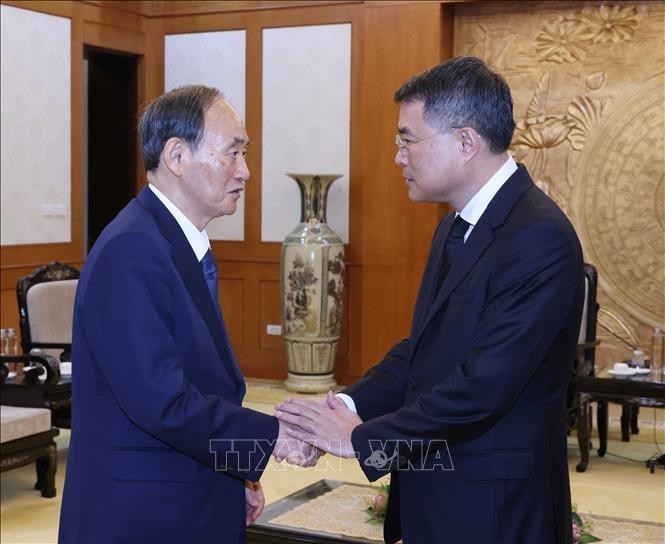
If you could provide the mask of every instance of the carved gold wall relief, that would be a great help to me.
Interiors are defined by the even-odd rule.
[[[455,6],[455,55],[472,54],[485,59],[506,77],[513,91],[517,127],[511,151],[517,160],[525,163],[537,184],[557,202],[573,221],[584,247],[585,259],[598,267],[600,312],[598,334],[602,342],[596,357],[600,365],[629,357],[630,349],[607,332],[608,328],[628,342],[648,349],[652,329],[665,323],[665,47],[665,2],[488,2]]]

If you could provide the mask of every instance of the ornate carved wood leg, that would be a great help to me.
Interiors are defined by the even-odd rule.
[[[621,437],[623,442],[630,442],[630,435],[629,426],[631,415],[631,406],[630,402],[622,402],[621,425]]]
[[[577,472],[584,472],[587,467],[589,459],[589,409],[590,395],[583,393],[578,393],[578,410],[577,427],[578,445],[580,452],[580,461],[576,467]]]
[[[639,404],[635,403],[631,405],[631,415],[630,426],[631,434],[639,434],[638,418],[639,414]]]
[[[597,425],[599,436],[599,441],[598,454],[601,458],[605,455],[607,447],[608,419],[608,405],[607,401],[601,401],[598,401],[597,416]]]
[[[55,477],[57,466],[57,448],[55,442],[51,442],[46,448],[47,454],[43,457],[38,458],[36,462],[37,478],[36,488],[40,490],[43,497],[51,498],[56,496]]]

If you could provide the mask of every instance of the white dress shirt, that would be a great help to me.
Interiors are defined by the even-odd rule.
[[[463,220],[470,224],[465,234],[464,239],[465,243],[474,227],[496,194],[504,184],[518,168],[513,158],[509,156],[505,162],[469,201],[461,211],[456,215],[461,215]]]
[[[160,191],[152,184],[147,185],[157,197],[164,205],[172,215],[179,225],[193,250],[199,263],[210,247],[210,243],[208,235],[205,229],[200,232],[191,221]]]

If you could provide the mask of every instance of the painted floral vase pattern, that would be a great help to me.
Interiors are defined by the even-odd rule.
[[[284,337],[287,351],[289,376],[285,384],[289,390],[308,392],[323,392],[336,385],[332,375],[343,314],[345,260],[342,239],[328,227],[325,216],[328,188],[340,175],[287,174],[298,183],[302,200],[300,224],[286,237],[282,247],[281,264],[281,281]]]

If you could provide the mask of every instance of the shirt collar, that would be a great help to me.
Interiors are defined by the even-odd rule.
[[[189,219],[160,191],[152,184],[147,185],[172,215],[181,228],[186,238],[193,250],[199,263],[210,247],[209,237],[205,229],[200,232]]]
[[[513,158],[509,156],[505,162],[468,202],[458,215],[461,215],[464,220],[470,224],[475,226],[493,198],[503,185],[518,168]]]

